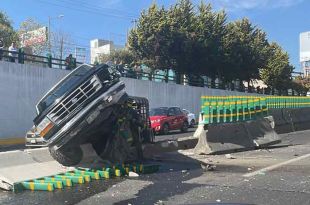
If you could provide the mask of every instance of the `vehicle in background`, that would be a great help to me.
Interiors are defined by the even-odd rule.
[[[181,130],[181,132],[186,132],[188,129],[189,123],[188,125],[188,120],[187,115],[183,113],[179,107],[160,107],[158,108],[154,108],[150,110],[150,114],[151,126],[154,131],[154,133],[168,134],[170,130]]]
[[[186,115],[187,115],[189,127],[193,127],[196,123],[196,118],[194,113],[192,113],[185,109],[182,109],[182,112]]]

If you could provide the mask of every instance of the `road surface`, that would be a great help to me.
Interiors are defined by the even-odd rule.
[[[16,194],[10,192],[0,191],[0,204],[78,204],[82,205],[87,204],[148,204],[187,204],[226,203],[287,205],[291,204],[306,205],[310,204],[310,130],[281,135],[283,142],[271,149],[266,149],[235,153],[228,157],[224,155],[214,156],[198,156],[193,154],[192,150],[187,150],[163,154],[151,160],[161,165],[160,171],[156,174],[142,175],[137,178],[128,178],[94,181],[88,184],[74,186],[70,189],[58,190],[51,192],[36,192],[26,191]],[[216,165],[215,171],[208,171],[201,164],[208,164]],[[166,139],[172,136],[159,136]],[[174,137],[179,136],[174,133]]]

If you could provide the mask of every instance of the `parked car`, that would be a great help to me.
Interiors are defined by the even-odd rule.
[[[150,114],[151,126],[155,133],[168,134],[170,130],[181,130],[181,132],[186,132],[188,129],[189,123],[188,125],[188,120],[187,115],[183,113],[179,107],[161,107],[157,108],[154,108],[150,110]]]
[[[193,127],[196,123],[196,118],[194,113],[192,113],[189,111],[185,109],[182,109],[183,113],[186,115],[187,115],[189,127]]]

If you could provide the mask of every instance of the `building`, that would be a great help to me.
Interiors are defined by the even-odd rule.
[[[94,64],[95,62],[99,62],[99,56],[103,54],[109,54],[114,51],[120,49],[124,48],[124,46],[120,45],[115,45],[113,41],[106,40],[100,39],[95,39],[90,41],[91,59],[91,64]]]
[[[310,31],[306,32],[304,32],[300,34],[300,61],[304,74],[304,76],[310,76]]]

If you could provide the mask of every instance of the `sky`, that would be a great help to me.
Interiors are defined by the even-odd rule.
[[[127,32],[134,24],[134,19],[138,19],[142,10],[148,8],[152,2],[169,7],[178,0],[0,0],[0,10],[5,12],[12,21],[15,28],[18,28],[21,22],[30,17],[37,19],[43,25],[48,25],[48,18],[51,17],[51,30],[61,30],[71,35],[71,42],[81,47],[85,47],[89,50],[89,42],[91,39],[100,38],[112,40],[117,44],[125,44]],[[299,56],[299,33],[306,31],[310,31],[310,22],[309,18],[310,0],[203,0],[207,3],[211,3],[215,10],[225,9],[228,14],[228,20],[230,21],[246,17],[250,19],[252,23],[266,32],[269,40],[279,43],[289,54],[291,63],[296,67],[296,71],[300,71]],[[202,0],[192,0],[196,6]],[[65,16],[62,18],[57,18],[60,14]]]

